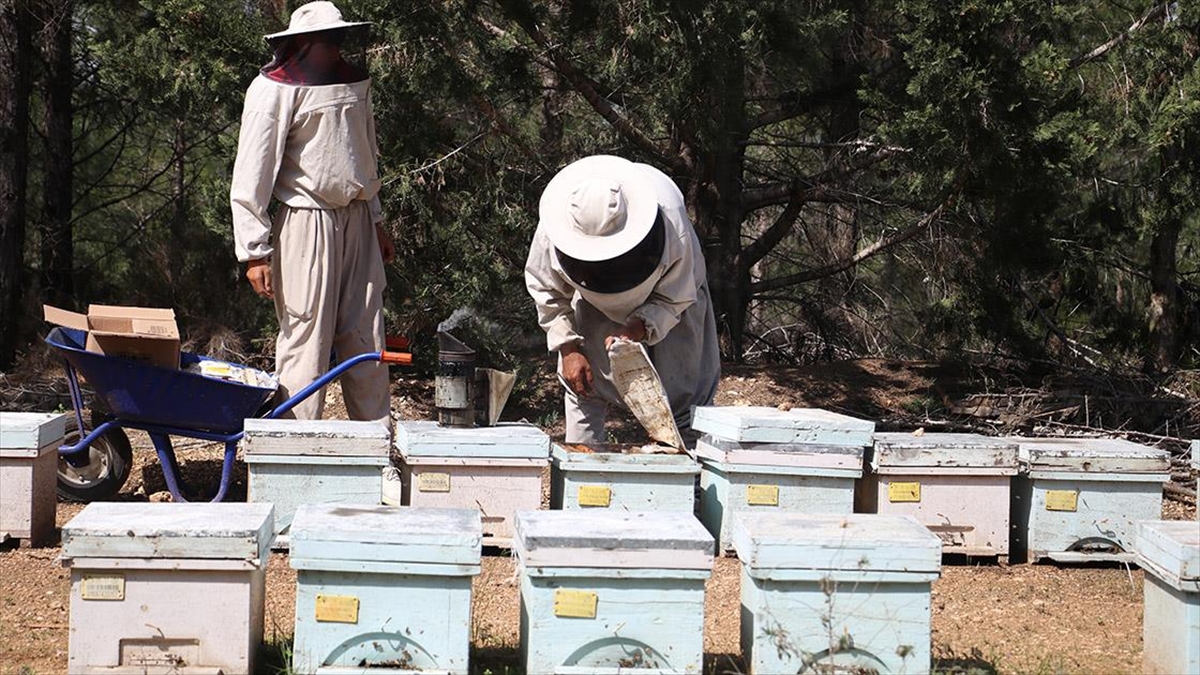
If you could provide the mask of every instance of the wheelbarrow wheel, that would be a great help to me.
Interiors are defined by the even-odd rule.
[[[130,475],[132,464],[132,448],[126,433],[121,428],[112,428],[93,441],[87,449],[88,461],[85,466],[75,467],[60,456],[58,463],[57,491],[60,497],[71,501],[88,502],[105,500],[118,493]],[[63,445],[73,445],[81,440],[80,431],[72,419],[68,426]],[[99,424],[94,417],[93,424]]]

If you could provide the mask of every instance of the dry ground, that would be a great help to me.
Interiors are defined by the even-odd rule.
[[[1003,566],[964,560],[947,560],[941,577],[933,586],[933,638],[936,670],[946,673],[1127,673],[1141,670],[1142,571],[1119,565],[1057,566],[1048,564]],[[816,371],[803,369],[730,369],[722,380],[717,404],[813,405],[881,420],[891,411],[910,409],[933,396],[943,396],[938,366],[866,361],[831,365]],[[15,547],[0,548],[0,673],[64,673],[67,656],[69,575],[56,561],[60,549]],[[474,585],[473,670],[477,672],[517,672],[518,600],[513,560],[503,551],[488,550]],[[710,673],[739,672],[738,619],[738,562],[732,558],[717,558],[707,586],[705,632],[706,670]],[[267,587],[265,672],[280,672],[293,624],[295,575],[283,554],[275,553],[269,562]],[[135,469],[120,498],[132,500],[160,499],[165,486],[147,439],[131,434],[137,449]],[[552,385],[529,390],[504,418],[526,418],[561,436],[560,402]],[[221,464],[216,446],[188,441],[177,443],[185,476],[195,486],[215,486]],[[401,377],[395,386],[395,407],[405,419],[429,418],[433,382]],[[637,428],[625,417],[612,422],[612,434],[620,440],[636,440]],[[1194,507],[1164,501],[1164,518],[1195,519]],[[59,503],[57,519],[60,526],[80,511],[81,504]],[[231,499],[245,499],[245,467],[240,464]],[[340,407],[336,390],[329,397],[335,415]]]

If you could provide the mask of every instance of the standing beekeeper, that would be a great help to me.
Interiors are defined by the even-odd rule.
[[[720,364],[715,323],[700,243],[687,213],[682,193],[670,178],[653,167],[613,156],[597,155],[578,160],[559,171],[544,190],[539,203],[539,221],[525,265],[526,288],[534,300],[549,350],[559,354],[559,372],[568,388],[565,394],[566,443],[604,443],[607,439],[604,428],[609,404],[624,405],[612,381],[607,346],[618,337],[643,342],[663,383],[677,425],[684,433],[690,426],[692,405],[710,405],[718,385]]]
[[[237,259],[246,264],[246,276],[257,294],[273,300],[280,328],[275,347],[280,400],[294,394],[327,371],[332,354],[343,360],[358,354],[385,349],[381,296],[386,282],[383,265],[395,256],[393,242],[382,225],[376,140],[368,73],[344,59],[339,45],[352,32],[365,30],[366,22],[347,22],[331,2],[315,1],[295,9],[287,30],[264,36],[274,51],[274,59],[261,69],[246,94],[230,194]],[[350,419],[390,422],[389,380],[385,365],[366,362],[350,369],[341,379]],[[324,391],[296,405],[291,414],[300,419],[320,419],[324,404]],[[273,223],[267,210],[273,196],[278,203]]]

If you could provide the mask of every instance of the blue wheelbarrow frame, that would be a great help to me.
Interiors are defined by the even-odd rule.
[[[60,458],[75,467],[87,464],[89,445],[113,429],[134,429],[147,432],[156,450],[168,489],[176,502],[187,501],[183,494],[183,484],[170,436],[175,435],[225,443],[220,485],[213,502],[222,501],[227,494],[238,443],[244,435],[243,426],[246,418],[278,418],[348,370],[363,362],[411,364],[411,354],[385,351],[360,354],[341,362],[309,385],[273,408],[268,405],[276,390],[276,386],[262,387],[208,377],[182,369],[193,363],[215,360],[185,352],[181,353],[181,369],[171,369],[124,358],[105,355],[85,350],[87,331],[56,326],[45,339],[63,358],[74,412],[81,439],[76,443],[59,447]],[[87,433],[83,415],[83,397],[79,381],[81,375],[112,416]]]

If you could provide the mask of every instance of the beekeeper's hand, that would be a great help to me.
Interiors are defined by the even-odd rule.
[[[395,246],[392,238],[389,232],[384,227],[382,222],[375,224],[375,228],[383,263],[386,264],[391,262],[395,257]]]
[[[565,382],[579,397],[590,398],[593,392],[593,375],[589,361],[574,342],[559,348],[562,362],[561,369],[561,374]]]
[[[271,267],[269,261],[265,259],[251,260],[246,263],[246,277],[257,294],[263,298],[274,299],[274,294],[272,280]]]
[[[625,339],[637,342],[645,341],[646,335],[646,327],[644,321],[638,317],[632,317],[621,329],[618,333],[608,336],[605,341],[605,345],[606,349],[611,348],[612,343],[618,339]]]

